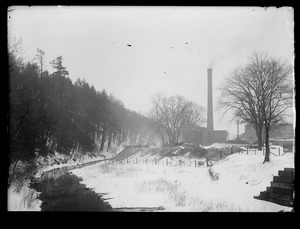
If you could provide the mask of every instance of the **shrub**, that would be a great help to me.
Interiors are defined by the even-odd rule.
[[[36,173],[37,169],[37,165],[33,162],[35,161],[29,161],[27,162],[19,162],[16,166],[13,172],[11,167],[10,170],[9,179],[11,180],[10,185],[14,185],[15,188],[18,193],[23,186],[26,181],[32,178],[32,176]]]
[[[191,150],[191,154],[192,156],[201,157],[199,158],[206,156],[207,152],[207,151],[206,149],[199,146],[196,147]]]

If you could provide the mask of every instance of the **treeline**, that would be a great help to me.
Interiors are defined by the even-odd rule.
[[[55,70],[52,75],[43,69],[43,58],[44,52],[38,51],[38,62],[25,63],[16,56],[14,52],[9,52],[9,126],[8,130],[9,138],[10,159],[9,176],[10,174],[9,185],[14,180],[19,163],[26,166],[32,171],[35,169],[35,160],[39,157],[45,157],[55,152],[71,157],[75,151],[83,154],[90,153],[100,153],[101,151],[108,150],[114,145],[127,144],[132,145],[145,144],[149,139],[149,133],[152,133],[152,121],[144,116],[125,108],[121,101],[108,94],[105,90],[97,91],[94,87],[84,80],[79,79],[74,83],[67,77],[68,73],[67,68],[63,66],[63,58],[60,56],[50,63]]]

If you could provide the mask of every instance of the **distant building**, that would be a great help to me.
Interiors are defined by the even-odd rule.
[[[187,129],[183,131],[183,142],[186,143],[193,143],[197,145],[203,145],[207,140],[207,132],[206,128],[202,127],[195,129]]]
[[[214,130],[213,121],[213,101],[212,80],[212,70],[210,67],[208,70],[207,68],[208,78],[208,86],[207,107],[207,128],[203,127],[196,128],[192,129],[187,129],[183,131],[183,142],[188,143],[193,143],[199,145],[199,144],[204,145],[209,145],[217,142],[218,143],[224,143],[227,141],[228,137],[228,132],[225,130]]]
[[[283,125],[278,125],[274,127],[270,134],[269,139],[270,144],[279,145],[288,148],[289,148],[293,147],[294,143],[295,136],[294,132],[295,130],[293,125],[291,124],[281,124]],[[250,143],[255,143],[257,142],[257,138],[255,130],[251,125],[247,124],[245,127],[245,132],[242,136],[242,139]]]
[[[207,128],[203,127],[199,127],[201,128],[192,129],[188,129],[183,131],[183,142],[186,143],[193,143],[197,145],[209,145],[213,143],[223,143],[227,142],[228,138],[228,132],[225,130],[215,130],[212,132],[212,136],[210,136],[211,139],[208,138],[208,133]]]
[[[257,138],[255,130],[250,124],[246,124],[245,126],[245,130],[244,134],[241,134],[241,139],[246,141],[252,144],[257,142],[258,138]]]
[[[228,132],[225,130],[214,130],[213,133],[213,142],[222,143],[226,142],[228,139]]]

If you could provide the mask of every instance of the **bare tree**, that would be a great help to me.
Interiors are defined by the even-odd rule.
[[[205,118],[206,111],[204,107],[199,105],[198,104],[194,102],[190,102],[190,105],[185,114],[184,120],[185,118],[186,122],[186,127],[189,128],[193,128],[199,126],[201,126],[206,120],[206,116]]]
[[[218,102],[219,109],[225,109],[225,113],[229,110],[233,112],[233,119],[238,118],[243,122],[251,124],[255,129],[258,140],[259,149],[261,150],[263,143],[263,130],[265,130],[265,140],[266,148],[265,161],[269,161],[269,136],[271,129],[271,127],[283,121],[286,111],[292,104],[293,89],[291,86],[291,79],[292,67],[279,59],[270,58],[266,53],[255,53],[249,59],[248,64],[244,67],[237,68],[226,78],[221,90],[221,95]]]
[[[38,48],[37,47],[37,52],[36,56],[39,64],[40,66],[40,70],[41,68],[40,72],[40,76],[42,76],[44,63],[44,58],[45,52],[42,50]]]
[[[10,39],[9,38],[8,45],[8,57],[9,69],[11,73],[16,67],[21,67],[21,66],[23,63],[23,56],[22,39],[21,37],[17,39],[16,38]]]
[[[203,122],[204,118],[203,112],[204,108],[190,101],[188,101],[183,97],[178,95],[169,97],[165,96],[160,93],[153,98],[152,102],[153,104],[152,113],[155,118],[157,124],[157,128],[164,144],[165,142],[165,136],[168,136],[170,146],[174,146],[178,142],[184,128],[188,128],[198,126]]]
[[[218,101],[218,109],[225,109],[224,113],[229,111],[233,112],[233,116],[232,120],[239,119],[243,123],[248,123],[252,125],[255,129],[258,140],[258,147],[260,151],[262,149],[263,141],[263,119],[261,109],[261,100],[262,98],[259,94],[259,81],[252,75],[250,75],[246,68],[235,68],[225,80],[220,89],[221,90],[221,94]]]
[[[259,95],[262,99],[260,99],[260,104],[264,127],[265,129],[265,142],[266,150],[264,162],[269,162],[269,138],[270,132],[273,127],[283,122],[286,114],[286,110],[292,106],[293,100],[293,94],[292,79],[293,67],[285,62],[279,59],[270,58],[267,54],[263,53],[256,53],[250,58],[250,62],[248,68],[249,73],[258,79],[259,85],[258,87]]]

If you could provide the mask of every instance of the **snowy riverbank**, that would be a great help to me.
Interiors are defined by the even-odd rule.
[[[18,191],[17,188],[14,184],[7,191],[7,207],[8,211],[39,211],[41,210],[40,206],[42,202],[37,199],[39,193],[34,190],[29,188],[29,181],[28,179]],[[115,155],[106,152],[101,154],[102,156],[92,157],[86,155],[82,157],[78,160],[69,160],[65,163],[63,163],[64,159],[58,154],[53,156],[49,158],[46,164],[38,170],[34,177],[39,178],[43,173],[54,169],[61,168],[67,166],[71,166],[100,160],[104,160],[103,155],[107,159],[108,159]],[[53,163],[54,160],[59,161],[59,164]]]

